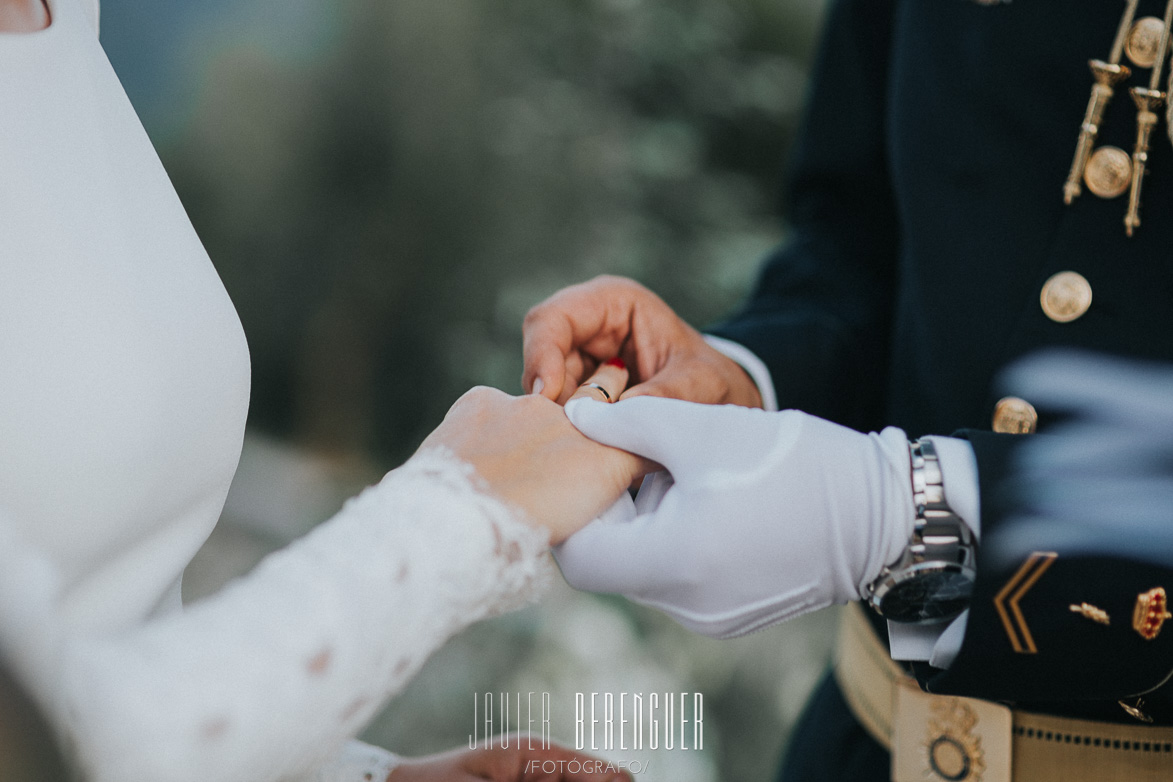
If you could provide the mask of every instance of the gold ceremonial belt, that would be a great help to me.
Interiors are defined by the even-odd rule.
[[[1173,728],[1117,724],[1042,715],[1012,709],[991,701],[923,693],[913,678],[892,660],[857,603],[843,610],[834,666],[835,677],[853,713],[869,734],[892,753],[892,782],[1153,782],[1173,780]]]

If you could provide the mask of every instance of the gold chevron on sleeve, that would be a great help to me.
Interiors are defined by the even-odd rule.
[[[1032,654],[1037,653],[1037,649],[1019,605],[1020,601],[1041,577],[1057,557],[1056,552],[1033,552],[997,594],[993,600],[1013,649],[1017,653]]]

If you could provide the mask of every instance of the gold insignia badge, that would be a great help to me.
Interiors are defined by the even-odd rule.
[[[1069,611],[1080,614],[1086,618],[1103,625],[1110,625],[1110,619],[1107,612],[1097,607],[1085,602],[1078,604],[1073,604],[1069,605]]]
[[[1030,654],[1037,653],[1037,648],[1019,604],[1021,600],[1037,582],[1058,557],[1055,552],[1033,552],[1018,570],[996,595],[993,601],[1011,645],[1015,653]]]
[[[1153,640],[1158,636],[1166,619],[1173,618],[1173,614],[1169,614],[1166,590],[1160,586],[1138,595],[1135,604],[1132,623],[1134,630],[1146,640]]]
[[[1154,719],[1141,709],[1143,705],[1143,698],[1137,698],[1135,705],[1126,704],[1123,700],[1119,700],[1118,703],[1124,711],[1134,718],[1145,723],[1152,723]]]
[[[950,782],[980,782],[985,768],[984,754],[979,736],[974,735],[973,730],[977,722],[977,717],[969,706],[956,697],[942,697],[933,700],[924,749],[927,769],[937,776],[928,778],[946,780]]]

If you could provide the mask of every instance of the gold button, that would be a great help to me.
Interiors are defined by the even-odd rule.
[[[1125,45],[1125,51],[1129,59],[1137,66],[1143,68],[1151,68],[1156,63],[1164,28],[1163,20],[1157,17],[1149,16],[1136,21],[1131,28],[1128,34]]]
[[[1112,146],[1103,146],[1090,156],[1084,171],[1084,180],[1088,188],[1094,195],[1106,199],[1118,197],[1131,187],[1132,165],[1131,156],[1122,149]]]
[[[995,407],[992,423],[992,430],[999,433],[1022,434],[1029,434],[1034,432],[1037,427],[1038,416],[1034,407],[1028,402],[1020,398],[1011,396],[999,400]]]
[[[1041,307],[1047,317],[1056,322],[1063,323],[1074,321],[1088,311],[1092,301],[1092,289],[1086,278],[1076,272],[1064,271],[1051,276],[1043,285],[1040,296]]]

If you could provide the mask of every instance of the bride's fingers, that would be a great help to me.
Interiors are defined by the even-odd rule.
[[[580,398],[589,398],[605,402],[612,402],[618,399],[625,389],[629,378],[629,373],[623,360],[616,356],[598,367],[595,373],[585,380],[574,392],[567,401]]]
[[[616,357],[599,366],[598,370],[581,385],[567,401],[582,398],[589,398],[608,403],[618,400],[626,388],[630,375],[623,360]],[[638,489],[645,475],[663,469],[660,465],[645,458],[631,454],[627,455],[633,459],[634,471],[629,489]]]

